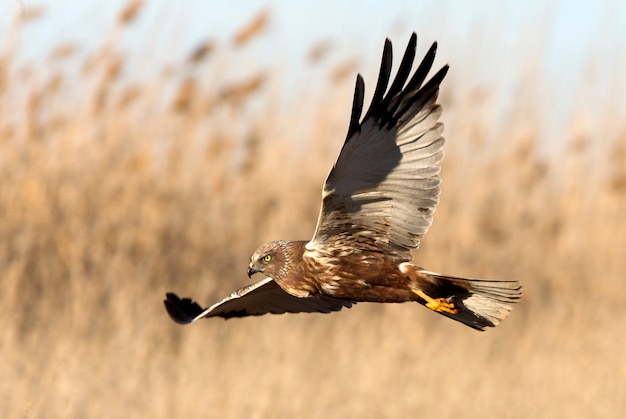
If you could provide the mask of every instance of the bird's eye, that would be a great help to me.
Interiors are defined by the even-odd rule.
[[[271,255],[267,254],[269,255],[265,255],[263,258],[263,259],[265,262],[269,262],[271,259],[272,258]]]

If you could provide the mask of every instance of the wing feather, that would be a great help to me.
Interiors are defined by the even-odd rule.
[[[382,100],[390,78],[392,63],[393,60],[392,55],[392,45],[390,40],[386,39],[385,41],[382,60],[376,87],[374,93],[370,106],[363,119],[367,119],[375,113],[379,112],[377,106]]]
[[[322,206],[313,240],[306,246],[310,249],[349,246],[355,249],[377,250],[406,257],[411,249],[418,247],[421,238],[427,231],[432,222],[432,217],[440,192],[440,162],[443,156],[443,124],[439,122],[442,107],[437,104],[438,89],[449,68],[445,66],[423,85],[434,61],[437,44],[433,44],[411,78],[409,79],[415,56],[417,39],[414,33],[410,39],[396,76],[385,94],[391,75],[392,48],[390,40],[386,40],[376,88],[368,110],[359,124],[358,120],[362,109],[364,89],[362,78],[358,76],[348,134],[339,156],[324,185]]]
[[[348,131],[348,136],[351,136],[360,131],[360,125],[359,121],[361,114],[363,106],[364,98],[364,82],[362,76],[359,74],[356,81],[355,90],[351,114],[351,118]]]
[[[354,302],[326,296],[303,298],[295,297],[287,293],[271,278],[267,277],[262,280],[239,289],[221,301],[205,309],[189,298],[179,298],[175,293],[167,293],[164,302],[166,308],[171,318],[178,323],[187,324],[206,317],[222,317],[226,319],[234,317],[256,316],[270,313],[275,314],[307,312],[315,312],[328,313],[351,307]]]

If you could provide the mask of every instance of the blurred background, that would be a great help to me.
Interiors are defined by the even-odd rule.
[[[209,2],[121,1],[102,2],[2,1],[0,5],[0,300],[1,418],[77,417],[362,418],[398,417],[491,418],[607,418],[626,409],[625,315],[626,280],[626,7],[619,1],[577,3],[565,2],[426,1],[285,3],[276,1]],[[204,321],[184,328],[171,322],[162,306],[165,291],[174,291],[208,305],[249,282],[245,274],[249,256],[264,241],[283,238],[310,239],[317,219],[322,184],[342,145],[348,124],[355,76],[360,72],[366,80],[366,101],[373,93],[385,36],[393,41],[398,61],[412,31],[418,32],[418,57],[436,40],[440,49],[434,66],[452,65],[440,93],[447,140],[442,195],[433,226],[415,256],[418,265],[447,275],[521,279],[526,297],[499,327],[481,334],[413,304],[391,305],[362,304],[333,315],[291,315]]]

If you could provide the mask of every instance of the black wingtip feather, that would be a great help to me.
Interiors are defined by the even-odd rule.
[[[415,58],[417,41],[417,36],[415,31],[411,36],[396,76],[388,91],[386,92],[390,79],[393,53],[391,41],[386,38],[377,83],[371,103],[361,122],[359,120],[363,107],[364,85],[362,77],[358,75],[355,90],[351,117],[346,142],[355,134],[359,133],[363,122],[372,117],[381,126],[385,126],[389,129],[395,125],[401,117],[413,107],[418,109],[432,99],[437,93],[440,85],[448,70],[448,64],[441,69],[422,87],[434,62],[438,44],[434,41],[415,71],[412,77],[408,81]]]
[[[389,126],[393,125],[400,116],[407,112],[409,108],[416,105],[418,108],[422,106],[432,99],[432,97],[438,93],[440,84],[445,77],[449,69],[449,65],[445,65],[423,86],[410,97],[402,99],[397,108],[393,113],[394,117],[389,120],[388,124]]]
[[[374,93],[371,104],[364,117],[364,120],[369,118],[375,110],[378,103],[380,103],[387,88],[390,77],[393,57],[391,41],[387,38],[385,41],[382,60],[376,87]]]
[[[364,81],[362,76],[358,73],[356,81],[352,107],[350,123],[348,131],[347,138],[349,138],[360,131],[360,124],[359,122],[363,107],[364,99]]]
[[[422,60],[415,72],[413,76],[405,88],[406,91],[418,90],[426,78],[429,72],[432,67],[436,55],[437,47],[437,42],[434,42],[429,49]]]
[[[167,293],[166,298],[163,302],[168,313],[173,320],[178,323],[183,325],[191,323],[196,317],[204,311],[203,308],[189,298],[180,299],[175,293]]]
[[[380,109],[386,109],[391,100],[402,91],[404,85],[410,74],[416,53],[417,35],[413,33],[409,41],[395,78],[391,86],[379,106]]]
[[[425,103],[439,90],[439,86],[447,74],[450,66],[446,64],[424,85],[420,88],[420,92],[424,93],[420,95],[424,98],[420,103]]]

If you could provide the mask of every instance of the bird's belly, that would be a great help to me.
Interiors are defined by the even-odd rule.
[[[367,263],[352,263],[338,264],[336,268],[321,274],[318,278],[318,285],[321,292],[331,296],[355,301],[372,302],[399,303],[414,300],[415,296],[409,287],[410,279],[398,269],[398,263],[384,263],[388,261],[379,260],[378,263],[373,262]]]

